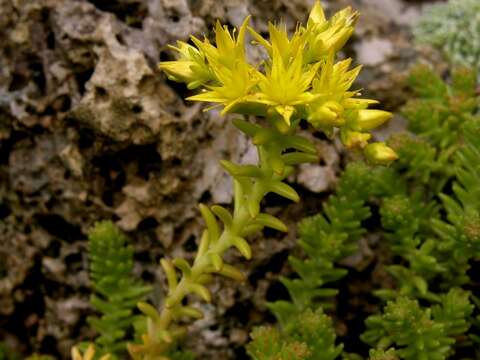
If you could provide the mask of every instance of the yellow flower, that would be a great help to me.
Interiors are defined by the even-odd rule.
[[[215,74],[219,81],[219,85],[206,86],[206,90],[199,94],[187,98],[186,100],[218,103],[225,105],[222,114],[230,112],[236,105],[249,101],[252,88],[259,82],[257,71],[248,64],[240,60],[235,63],[231,69],[220,65],[213,68]]]
[[[320,1],[317,1],[314,6],[310,14],[305,31],[305,40],[307,45],[306,49],[305,60],[308,63],[318,61],[332,53],[338,52],[345,44],[353,33],[355,23],[358,17],[358,12],[354,11],[350,6],[336,13],[330,20],[326,20]]]
[[[192,35],[191,39],[197,47],[206,57],[211,66],[216,67],[220,65],[228,68],[233,69],[238,61],[242,61],[246,62],[245,51],[245,39],[246,31],[250,16],[248,16],[244,21],[239,29],[237,36],[235,38],[235,28],[231,34],[226,25],[221,25],[218,20],[215,27],[215,46],[210,43],[206,38],[202,41],[193,36]]]
[[[271,59],[274,57],[274,47],[278,50],[284,63],[288,63],[292,57],[296,56],[300,52],[302,51],[305,45],[304,33],[304,29],[299,26],[290,39],[286,29],[286,25],[283,23],[276,25],[269,23],[269,36],[270,42],[265,39],[253,29],[249,27],[249,30],[255,41],[266,49]]]
[[[295,111],[295,106],[309,103],[317,97],[310,92],[312,81],[315,76],[321,63],[306,67],[303,66],[302,49],[299,49],[298,53],[286,64],[279,50],[275,45],[272,49],[272,59],[271,64],[266,64],[266,75],[259,73],[260,79],[258,85],[259,91],[255,96],[255,101],[267,105],[272,108],[280,115],[281,115],[286,123],[290,125],[290,119]]]
[[[73,347],[71,351],[72,360],[93,360],[95,356],[95,349],[93,344],[89,344],[88,348],[87,349],[83,355],[81,353],[77,347]],[[98,360],[109,360],[111,356],[110,354],[107,354],[103,356]]]
[[[250,17],[247,17],[238,32],[238,36],[234,37],[234,32],[230,33],[227,26],[223,26],[217,21],[215,29],[216,41],[215,46],[210,43],[208,39],[200,40],[192,35],[191,39],[196,47],[181,41],[177,41],[177,46],[168,46],[179,54],[178,60],[161,62],[158,67],[167,74],[168,78],[174,81],[187,83],[188,89],[193,89],[220,81],[218,77],[218,72],[225,71],[218,68],[225,67],[233,71],[237,68],[238,61],[242,61],[246,62],[244,45],[247,26]]]
[[[348,59],[335,62],[338,50],[342,47],[352,34],[359,13],[348,7],[327,20],[319,0],[315,2],[305,26],[299,25],[291,37],[287,32],[286,25],[269,23],[269,37],[267,40],[248,26],[248,16],[237,31],[231,30],[217,22],[215,28],[215,43],[191,36],[194,47],[180,41],[175,49],[180,55],[179,60],[160,64],[160,68],[173,80],[186,82],[191,89],[201,87],[200,92],[186,99],[190,100],[215,103],[214,107],[223,106],[222,114],[233,113],[266,117],[280,132],[289,132],[298,119],[304,119],[328,135],[333,135],[335,128],[339,128],[341,141],[348,147],[368,148],[365,152],[371,159],[385,157],[390,159],[394,156],[381,146],[367,147],[371,136],[368,132],[389,120],[392,116],[389,112],[367,108],[378,101],[358,98],[360,92],[351,88],[362,66],[350,68],[352,61]],[[247,28],[256,43],[264,47],[269,57],[261,64],[248,64],[244,46]]]
[[[331,54],[321,68],[320,75],[313,80],[312,94],[318,95],[316,99],[309,107],[307,111],[307,118],[310,123],[317,128],[327,131],[331,131],[332,127],[339,127],[345,123],[345,110],[350,108],[351,103],[346,101],[357,94],[356,92],[348,91],[359,72],[362,67],[358,66],[352,70],[348,70],[351,63],[351,59],[347,59],[334,64],[333,61],[333,54]]]
[[[189,89],[194,89],[205,84],[210,81],[215,79],[214,75],[207,64],[204,54],[194,47],[182,41],[178,41],[176,46],[168,46],[179,53],[179,59],[175,61],[167,61],[159,63],[159,68],[164,71],[169,79],[178,82],[182,82],[186,83]]]
[[[318,97],[307,107],[307,120],[315,127],[321,129],[328,134],[333,134],[333,127],[339,127],[343,129],[341,136],[343,143],[348,147],[365,147],[370,135],[363,133],[379,126],[391,118],[392,114],[388,112],[380,110],[371,110],[366,108],[370,105],[378,103],[375,100],[355,98],[360,92],[349,90],[361,69],[361,65],[350,70],[351,59],[347,59],[334,64],[333,58],[333,53],[331,53],[321,68],[320,74],[313,81],[312,93]]]

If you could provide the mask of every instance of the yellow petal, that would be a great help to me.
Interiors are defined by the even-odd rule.
[[[95,354],[95,349],[93,344],[90,344],[87,349],[84,355],[84,360],[93,360],[93,358]]]
[[[72,360],[82,360],[82,356],[78,348],[77,347],[73,347],[71,350],[71,354]]]
[[[324,23],[326,20],[324,12],[321,4],[319,0],[317,0],[314,5],[309,15],[308,21],[314,24]]]
[[[370,105],[372,104],[376,104],[380,103],[376,100],[368,99],[361,99],[349,98],[344,100],[343,105],[347,108],[366,108]]]

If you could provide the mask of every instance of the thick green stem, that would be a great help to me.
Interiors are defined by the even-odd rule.
[[[210,246],[208,251],[201,254],[199,252],[192,267],[192,273],[190,277],[183,277],[174,291],[167,296],[166,303],[168,303],[170,299],[174,299],[177,304],[181,302],[185,296],[189,293],[188,286],[197,282],[200,276],[205,273],[208,268],[212,266],[211,254],[224,254],[226,250],[233,246],[232,241],[233,237],[242,237],[241,231],[252,219],[249,213],[247,204],[241,187],[235,184],[234,189],[234,209],[232,226],[229,228],[224,228],[219,240]],[[258,146],[257,150],[259,158],[259,167],[265,171],[270,173],[273,179],[273,173],[270,169],[268,161],[268,157],[263,146]],[[159,323],[160,329],[167,329],[172,320],[169,307],[165,306],[163,310],[160,314],[160,319]],[[259,182],[257,179],[253,186],[253,190]]]

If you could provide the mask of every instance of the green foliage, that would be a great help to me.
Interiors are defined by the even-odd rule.
[[[409,126],[418,138],[405,135],[394,137],[389,143],[399,154],[401,160],[388,169],[382,170],[374,178],[384,186],[375,195],[380,201],[380,212],[382,224],[391,253],[401,260],[386,267],[387,272],[396,280],[396,288],[377,290],[376,294],[385,299],[390,299],[382,315],[371,315],[366,321],[368,329],[362,338],[371,345],[386,348],[392,344],[396,346],[398,356],[403,359],[445,359],[452,354],[455,340],[468,331],[472,322],[471,316],[473,308],[469,300],[470,293],[459,288],[470,281],[467,272],[471,261],[479,258],[480,188],[478,184],[480,156],[480,118],[475,114],[479,101],[474,96],[474,80],[471,72],[459,71],[454,74],[451,86],[443,84],[426,67],[416,69],[413,83],[420,98],[407,104],[405,113],[409,118]],[[421,307],[416,299],[427,300],[426,306]],[[431,112],[425,111],[431,105]]]
[[[271,327],[256,327],[251,334],[252,342],[247,346],[248,354],[255,360],[271,360],[275,359],[282,360],[303,360],[311,354],[306,344],[302,343],[294,342],[284,338],[278,329]]]
[[[425,65],[420,65],[413,69],[407,81],[414,94],[418,98],[410,100],[403,109],[402,113],[408,120],[408,129],[422,138],[427,140],[430,145],[443,150],[458,144],[458,133],[461,127],[467,120],[471,119],[478,104],[478,99],[476,95],[476,73],[464,68],[454,70],[451,75],[451,84],[445,84],[439,76]]]
[[[479,348],[478,352],[480,355],[480,298],[476,297],[477,296],[472,296],[472,300],[475,305],[476,309],[477,315],[473,320],[472,318],[472,323],[475,330],[470,334],[470,338],[476,343]]]
[[[145,286],[133,277],[133,250],[126,237],[111,221],[103,221],[96,224],[89,233],[89,244],[90,276],[94,293],[91,298],[91,303],[96,310],[101,313],[101,317],[90,317],[88,320],[92,327],[97,331],[99,335],[95,342],[99,355],[108,353],[121,357],[125,355],[126,347],[126,338],[133,333],[133,324],[138,318],[133,312],[138,302],[146,297],[151,290],[150,286]]]
[[[392,253],[402,258],[403,262],[389,266],[387,270],[397,281],[397,290],[383,289],[376,294],[385,298],[392,298],[399,294],[436,302],[440,298],[428,289],[428,281],[436,280],[441,289],[448,289],[452,286],[460,286],[468,281],[466,274],[469,266],[469,260],[479,256],[478,241],[475,236],[476,221],[480,207],[478,199],[479,188],[475,181],[479,176],[477,165],[480,154],[480,145],[478,138],[480,119],[475,113],[478,104],[473,73],[463,70],[454,72],[451,85],[444,84],[428,67],[417,67],[410,79],[410,85],[414,87],[414,92],[421,97],[407,103],[404,113],[408,118],[410,130],[415,133],[416,137],[406,134],[393,136],[388,143],[400,154],[400,160],[390,168],[377,171],[374,181],[379,184],[375,196],[379,198],[382,223]],[[445,195],[442,191],[449,191],[447,185],[453,181],[453,194]],[[448,218],[442,217],[445,211]]]
[[[447,215],[447,221],[436,219],[432,220],[433,229],[438,236],[442,240],[439,246],[441,251],[448,256],[448,274],[453,274],[455,281],[460,284],[468,282],[468,278],[465,273],[469,266],[469,260],[480,257],[480,188],[478,184],[480,173],[479,161],[480,157],[480,120],[467,122],[463,128],[463,143],[455,158],[455,171],[456,177],[452,187],[453,191],[451,195],[442,194],[441,199]]]
[[[416,192],[409,197],[407,194],[396,194],[384,197],[380,212],[383,227],[386,231],[385,236],[388,241],[392,254],[399,256],[404,259],[404,263],[387,266],[387,270],[397,281],[398,289],[383,289],[376,292],[377,296],[385,298],[395,298],[398,293],[416,298],[422,298],[434,301],[437,300],[437,295],[428,290],[428,280],[432,279],[440,273],[444,272],[445,268],[434,255],[435,242],[429,238],[425,239],[424,235],[429,233],[429,222],[431,218],[437,215],[435,203],[424,204],[420,193]]]
[[[432,319],[431,313],[430,309],[423,309],[419,306],[418,301],[407,298],[401,297],[396,300],[388,302],[382,315],[371,315],[366,321],[368,329],[362,336],[363,340],[371,345],[386,348],[392,345],[396,345],[399,356],[403,359],[410,359],[414,360],[423,359],[445,359],[452,343],[455,341],[445,335],[442,324]]]
[[[336,336],[332,326],[332,320],[319,309],[315,311],[307,310],[301,313],[291,322],[281,330],[271,327],[261,327],[255,328],[251,335],[253,340],[247,347],[249,355],[255,360],[332,360],[337,358],[342,350],[342,346],[335,346]]]
[[[168,355],[170,359],[171,360],[195,360],[195,357],[193,353],[189,351],[177,350],[173,350],[175,351],[170,351]]]
[[[462,335],[470,328],[469,320],[474,308],[473,304],[471,304],[469,298],[471,293],[458,288],[453,288],[447,293],[441,295],[440,303],[432,306],[432,314],[435,320],[443,324],[445,334],[451,337]]]
[[[21,359],[20,355],[10,349],[4,342],[0,342],[0,360],[19,360]]]
[[[398,298],[394,301],[389,301],[381,315],[372,315],[366,320],[367,330],[362,336],[362,340],[373,346],[386,349],[394,344],[400,358],[408,360],[437,359],[446,359],[452,350],[451,346],[455,343],[454,337],[465,332],[469,327],[467,320],[473,309],[468,299],[469,293],[456,288],[441,297],[441,303],[431,308],[422,308],[417,301],[404,297]]]
[[[443,52],[449,61],[457,65],[470,66],[479,68],[480,60],[480,3],[476,0],[449,0],[448,3],[435,5],[426,10],[414,32],[417,42],[429,44]]]
[[[22,356],[16,352],[10,349],[5,343],[1,342],[0,343],[0,360],[18,360],[22,359]],[[44,355],[34,354],[23,359],[28,360],[54,360],[54,357],[48,355]]]
[[[334,267],[336,262],[355,252],[357,248],[357,241],[364,232],[360,222],[370,216],[369,208],[364,204],[369,195],[370,173],[371,169],[363,163],[353,163],[348,165],[338,185],[336,194],[330,197],[328,201],[324,206],[324,213],[303,220],[299,226],[300,239],[299,244],[308,258],[302,259],[292,256],[288,259],[299,278],[292,279],[286,278],[280,279],[290,294],[292,301],[279,301],[269,304],[269,307],[283,325],[287,324],[290,317],[309,308],[315,308],[320,305],[328,307],[329,302],[321,299],[326,297],[331,298],[337,293],[336,289],[325,287],[328,283],[338,280],[347,274],[347,270]]]
[[[2,342],[0,342],[0,360],[7,360],[8,358],[8,349],[6,345]]]
[[[395,349],[391,348],[387,350],[386,351],[382,349],[371,349],[369,353],[369,360],[398,360]]]

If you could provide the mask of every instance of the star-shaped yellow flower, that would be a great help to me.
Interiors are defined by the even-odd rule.
[[[217,103],[224,106],[222,114],[228,113],[237,105],[243,102],[248,102],[254,86],[258,83],[259,79],[258,72],[245,62],[240,60],[235,63],[231,69],[223,66],[218,66],[212,69],[218,79],[218,84],[210,86],[207,85],[205,90],[201,93],[187,98],[187,100]]]
[[[267,105],[276,110],[279,115],[281,115],[286,123],[290,125],[290,119],[295,111],[295,107],[299,105],[306,104],[314,100],[316,96],[310,92],[312,81],[315,76],[320,65],[319,63],[310,66],[304,67],[303,63],[302,48],[297,49],[297,54],[289,59],[288,63],[285,62],[278,47],[273,46],[271,63],[266,65],[266,74],[259,74],[261,79],[258,84],[259,91],[255,96],[255,101]]]

